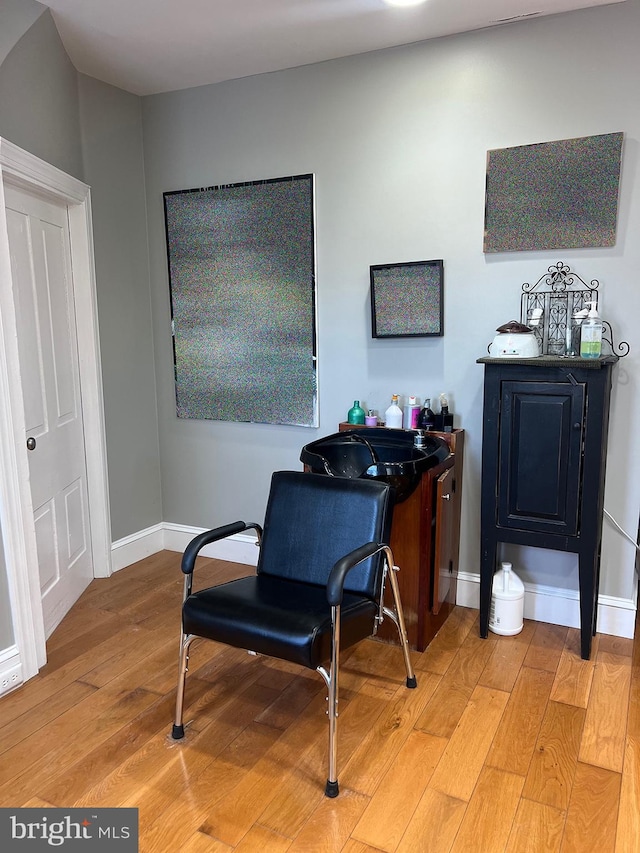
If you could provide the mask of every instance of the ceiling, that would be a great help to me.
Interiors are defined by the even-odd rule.
[[[618,2],[625,0],[429,0],[423,6],[400,8],[387,6],[383,0],[45,0],[51,10],[65,48],[78,71],[139,95],[180,89],[258,74],[536,17]]]

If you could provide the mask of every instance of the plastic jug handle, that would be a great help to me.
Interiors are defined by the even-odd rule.
[[[503,563],[502,567],[503,569],[503,592],[508,592],[509,588],[510,569],[510,565],[507,563]]]

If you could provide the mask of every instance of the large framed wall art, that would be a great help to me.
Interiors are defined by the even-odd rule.
[[[164,193],[164,202],[172,317],[177,415],[181,418],[317,426],[316,280],[313,174]]]
[[[612,133],[492,150],[487,153],[484,253],[615,246],[623,132]]]

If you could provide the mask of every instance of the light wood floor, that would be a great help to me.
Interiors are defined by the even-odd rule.
[[[106,579],[94,581],[50,639],[48,664],[34,680],[0,700],[0,806],[138,806],[141,853],[190,853],[320,851],[411,853],[530,851],[537,853],[637,853],[640,849],[640,642],[597,636],[591,662],[579,659],[578,631],[529,621],[519,636],[479,638],[477,611],[457,607],[429,648],[414,657],[419,687],[406,690],[400,649],[371,640],[363,642],[346,658],[342,672],[339,729],[340,797],[325,799],[327,729],[324,684],[318,674],[211,643],[194,644],[187,690],[188,734],[180,744],[169,740],[174,702],[182,579],[178,555],[164,551]],[[247,571],[242,566],[201,559],[199,576],[207,585]]]

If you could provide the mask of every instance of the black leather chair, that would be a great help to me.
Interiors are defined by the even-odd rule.
[[[181,654],[173,739],[184,738],[183,709],[185,684],[191,643],[197,638],[206,638],[315,669],[323,678],[328,688],[329,742],[329,769],[325,792],[330,798],[338,795],[337,762],[337,723],[339,652],[374,634],[384,615],[392,619],[398,629],[405,663],[407,687],[416,687],[389,540],[392,511],[391,487],[379,481],[332,477],[304,472],[275,472],[272,478],[263,531],[260,525],[239,521],[201,534],[191,541],[182,557],[182,570],[185,574],[185,594],[182,612]],[[260,550],[256,574],[196,592],[191,589],[196,557],[203,546],[248,529],[256,529]],[[394,610],[383,605],[384,585],[388,579],[394,599]]]

